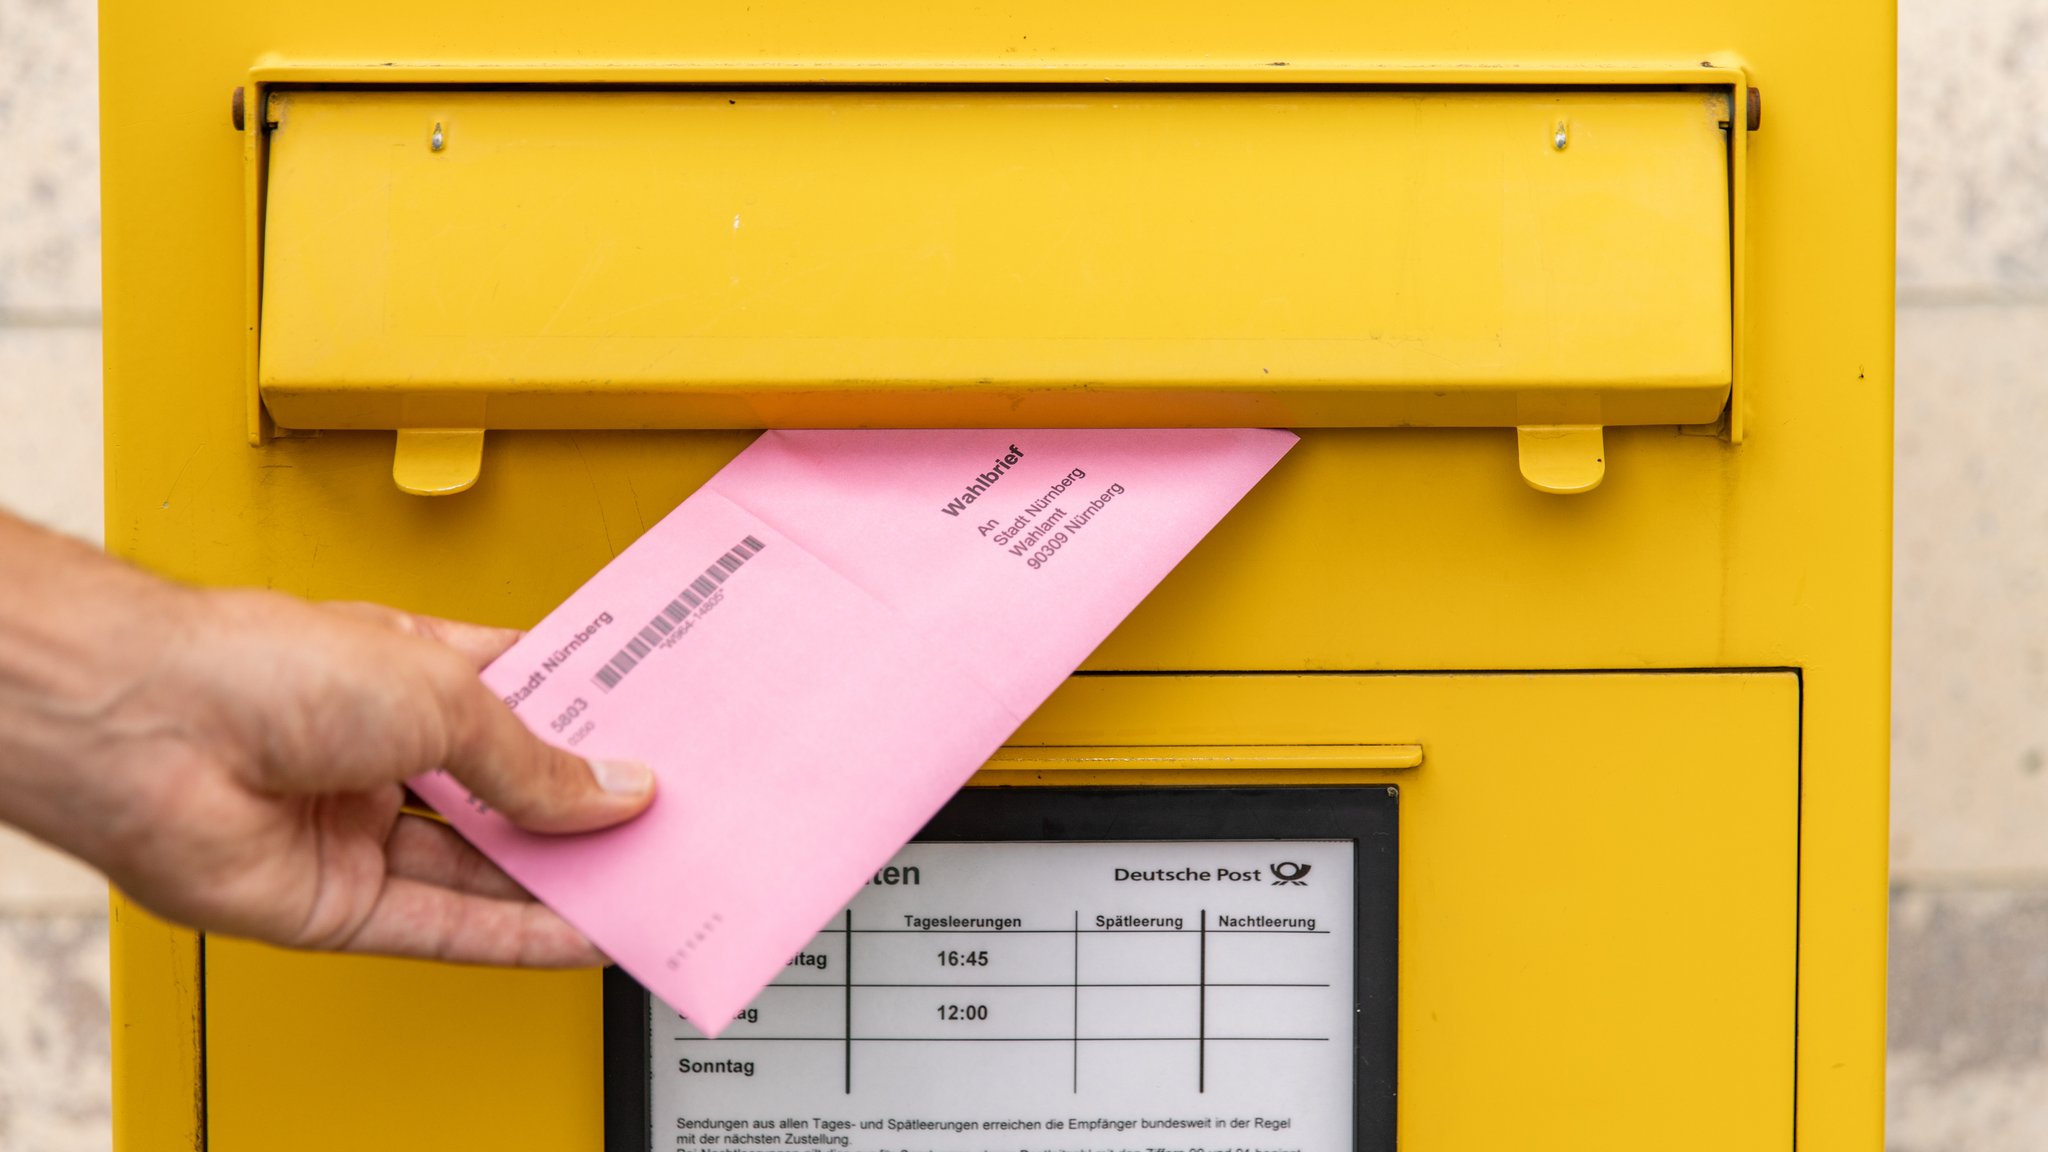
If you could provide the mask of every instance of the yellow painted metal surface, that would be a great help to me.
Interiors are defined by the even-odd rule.
[[[602,1132],[600,991],[595,972],[541,973],[466,968],[372,958],[313,960],[233,941],[212,941],[208,949],[208,1150],[292,1150],[319,1152],[376,1148],[418,1150],[502,1148],[596,1152]]]
[[[261,344],[262,398],[280,425],[309,428],[416,427],[408,407],[441,392],[474,398],[486,427],[535,428],[1104,423],[1513,425],[1691,423],[1716,419],[1730,388],[1729,97],[1727,91],[1186,87],[1002,88],[612,91],[321,90],[272,93]]]
[[[1421,743],[1425,763],[1382,775],[1404,789],[1404,919],[1440,966],[1403,972],[1403,1148],[1679,1147],[1697,1124],[1734,1147],[1882,1148],[1894,61],[1892,7],[1830,0],[1740,0],[1684,7],[1601,0],[1551,7],[1492,0],[1416,5],[1037,2],[935,12],[914,0],[689,7],[620,0],[564,12],[522,0],[243,6],[107,0],[101,13],[109,544],[116,552],[186,580],[264,585],[514,625],[530,624],[748,442],[736,432],[492,431],[476,488],[429,502],[394,488],[392,433],[328,430],[251,444],[270,134],[230,127],[227,95],[236,85],[572,83],[676,84],[676,61],[698,61],[737,84],[789,85],[790,75],[912,83],[968,69],[1040,84],[1239,83],[1247,70],[1332,85],[1369,70],[1398,87],[1515,77],[1551,86],[1595,70],[1657,88],[1697,62],[1708,85],[1738,74],[1770,97],[1762,130],[1735,136],[1730,180],[1734,403],[1727,438],[1664,426],[1607,428],[1602,486],[1563,501],[1517,477],[1518,438],[1495,429],[1317,429],[1091,658],[1090,670],[1169,674],[1082,681],[1033,722],[1034,740],[1071,745]],[[256,1147],[594,1147],[594,985],[585,977],[508,977],[280,955],[166,929],[116,907],[116,1128],[122,1150]],[[1223,697],[1130,698],[1099,728],[1081,696],[1207,670],[1222,685],[1288,674],[1395,695],[1325,700],[1311,719],[1268,700],[1272,728],[1203,724],[1230,711]],[[1746,668],[1796,668],[1797,905],[1783,904],[1782,843],[1719,782],[1763,786],[1783,733],[1781,698],[1785,675],[1739,676]],[[1711,1105],[1579,1116],[1599,1142],[1555,1137],[1572,1103],[1632,1084],[1663,1105],[1682,1095],[1670,1069],[1729,1089]],[[1547,904],[1559,919],[1535,923],[1534,873],[1510,859],[1544,821],[1579,836]],[[503,1111],[460,1141],[406,1073],[429,1070]],[[1702,940],[1730,957],[1762,999],[1683,994],[1693,972],[1675,946]],[[1444,729],[1399,724],[1399,686],[1466,683],[1505,712],[1454,715],[1462,692],[1407,701],[1407,716],[1443,715]],[[1531,968],[1583,992],[1576,1028],[1512,968],[1526,939]],[[472,428],[470,394],[436,394],[411,428]],[[1117,418],[1117,397],[1074,394],[1068,418]],[[1796,957],[1764,924],[1796,914]],[[1220,779],[1230,774],[1182,766],[1152,780]],[[1489,1030],[1501,1012],[1549,1034]],[[1523,677],[1592,668],[1636,675]],[[525,1065],[563,1074],[542,1088]],[[469,1068],[500,1069],[510,1092]]]
[[[1159,772],[1163,771],[1228,772],[1255,772],[1269,781],[1277,774],[1409,769],[1421,766],[1425,752],[1420,744],[1272,743],[1240,745],[1146,745],[1128,742],[1115,745],[1063,745],[1004,747],[983,767],[979,782],[986,784],[1012,783],[1045,772]]]
[[[1552,494],[1575,495],[1595,489],[1605,477],[1605,451],[1603,430],[1599,426],[1577,425],[1536,425],[1517,428],[1517,445],[1522,476],[1534,489]]]
[[[408,428],[397,432],[394,452],[393,479],[400,490],[415,495],[453,495],[469,489],[480,476],[485,434],[479,429],[432,429]]]
[[[1074,679],[1018,736],[1004,758],[1070,762],[985,774],[977,784],[1397,784],[1402,792],[1400,1128],[1405,1149],[1631,1150],[1653,1145],[1678,1152],[1790,1147],[1797,889],[1798,679],[1783,672],[1673,675],[1110,677]],[[303,1152],[371,1146],[597,1148],[600,1082],[596,980],[589,975],[508,976],[375,961],[333,962],[218,941],[209,951],[210,1085],[216,1101],[209,1134],[214,1152],[272,1148],[283,1133]],[[1430,750],[1423,767],[1272,769],[1238,766],[1269,745],[1278,760],[1301,754],[1278,741],[1352,744],[1376,737],[1419,738]],[[344,1109],[334,1098],[337,1083],[380,1101],[373,1113]],[[1133,763],[1105,767],[1103,741],[1134,741]],[[281,1032],[321,1038],[280,1060]],[[1156,769],[1157,745],[1181,747],[1176,768]],[[277,1016],[286,989],[293,1019]]]
[[[113,1137],[117,1148],[204,1148],[205,1128],[203,981],[200,938],[149,915],[117,892],[110,893],[110,931],[116,943],[111,952],[110,1007],[114,1025],[113,1045],[117,1056],[112,1069]]]

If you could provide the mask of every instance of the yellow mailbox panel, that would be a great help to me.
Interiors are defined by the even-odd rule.
[[[276,90],[270,97],[260,358],[262,401],[280,425],[301,428],[516,428],[1180,424],[1517,426],[1711,423],[1722,414],[1732,381],[1729,89],[1159,86],[1018,88],[968,85],[886,89],[470,90]]]
[[[1063,687],[976,782],[987,787],[1376,784],[1401,790],[1399,1080],[1400,1146],[1413,1152],[1460,1149],[1713,1152],[1791,1148],[1798,839],[1798,677],[1778,672],[1668,675],[1080,677]],[[267,1152],[285,1136],[299,1152],[375,1147],[596,1149],[603,1125],[598,986],[595,976],[465,972],[416,963],[310,958],[234,942],[215,942],[207,953],[211,1152]],[[379,1103],[367,1109],[336,1099],[336,1084]],[[752,1055],[742,1039],[720,1050]]]

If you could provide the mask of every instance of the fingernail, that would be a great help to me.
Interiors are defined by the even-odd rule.
[[[608,793],[630,796],[646,795],[653,787],[654,779],[652,772],[646,765],[635,762],[623,761],[591,760],[590,766],[596,780],[602,790]]]

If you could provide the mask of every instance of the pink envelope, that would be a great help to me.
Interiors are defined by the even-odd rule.
[[[584,756],[645,761],[659,774],[659,794],[648,813],[621,828],[568,838],[527,834],[480,806],[450,777],[433,773],[412,785],[478,847],[707,1035],[716,1035],[863,886],[1297,440],[1270,429],[770,431],[584,585],[482,675],[535,732]]]

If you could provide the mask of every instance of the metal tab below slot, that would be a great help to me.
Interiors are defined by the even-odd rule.
[[[1604,478],[1604,430],[1599,425],[1537,425],[1518,427],[1517,434],[1520,469],[1525,481],[1537,490],[1560,495],[1581,494],[1598,487]]]
[[[431,496],[453,495],[465,491],[475,484],[480,474],[485,433],[480,429],[401,429],[397,431],[393,467],[393,478],[398,487],[408,494]]]

